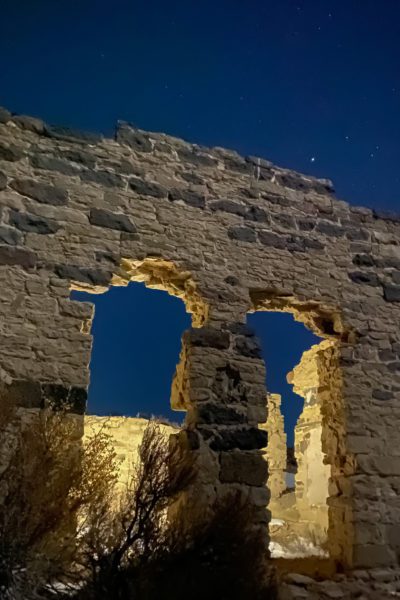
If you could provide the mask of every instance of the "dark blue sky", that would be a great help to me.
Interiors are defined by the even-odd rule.
[[[352,203],[399,211],[400,173],[400,0],[203,0],[197,3],[186,0],[56,0],[2,0],[0,18],[0,104],[16,112],[33,114],[53,123],[101,131],[111,136],[116,119],[126,119],[145,129],[160,130],[204,145],[219,145],[268,158],[278,164],[334,180],[338,196]],[[149,326],[167,319],[178,338],[185,325],[175,300],[151,292],[156,299],[148,322],[139,318],[134,335],[143,340]],[[100,314],[117,315],[119,303],[129,302],[125,295],[135,293],[129,288],[97,298],[98,314],[95,323],[96,346],[108,319]],[[291,346],[290,328],[277,318],[260,332],[266,347],[274,325]],[[176,360],[179,343],[161,347],[158,359],[154,348],[154,361]],[[138,362],[129,340],[118,344],[113,350],[132,355],[130,365]],[[99,367],[93,359],[93,389],[104,368],[99,349]],[[165,382],[154,395],[161,398],[166,395]],[[283,346],[275,371],[285,362]],[[309,344],[308,336],[299,333],[304,348]],[[145,305],[138,301],[138,313],[144,316]]]

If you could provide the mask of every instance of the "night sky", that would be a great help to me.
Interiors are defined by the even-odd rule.
[[[384,210],[399,211],[400,167],[400,0],[250,0],[154,1],[118,0],[2,0],[0,18],[0,104],[13,111],[38,116],[49,122],[112,134],[116,119],[125,119],[144,129],[163,131],[201,144],[227,146],[244,154],[260,155],[282,166],[334,180],[338,197],[354,204],[362,204]],[[91,411],[135,413],[139,410],[165,414],[171,376],[179,353],[180,335],[189,322],[180,301],[136,284],[126,289],[116,289],[96,298],[97,312],[94,326],[95,344],[92,364]],[[273,391],[284,390],[287,406],[298,409],[299,399],[289,397],[281,381],[312,340],[310,334],[288,316],[263,314],[248,318],[261,336],[268,365],[268,387]],[[116,368],[106,367],[107,352],[112,352]],[[295,411],[284,408],[291,429]]]

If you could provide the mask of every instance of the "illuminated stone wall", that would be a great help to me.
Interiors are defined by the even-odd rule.
[[[260,425],[261,428],[266,430],[268,434],[268,443],[266,449],[266,458],[268,462],[268,486],[270,493],[270,502],[277,500],[287,487],[286,484],[285,474],[287,465],[287,441],[284,429],[284,420],[281,411],[281,396],[278,394],[268,394],[267,398],[268,416],[268,421],[264,424]]]
[[[199,456],[199,490],[208,500],[239,486],[259,509],[259,523],[267,522],[267,468],[261,451],[266,445],[266,432],[257,426],[267,421],[265,370],[258,341],[245,322],[249,310],[282,310],[291,312],[320,336],[336,343],[325,352],[327,386],[319,391],[323,416],[322,449],[330,469],[328,512],[331,555],[348,567],[398,566],[400,547],[400,452],[398,419],[400,415],[400,227],[397,218],[350,205],[334,197],[331,183],[293,172],[252,156],[245,158],[222,148],[205,148],[162,134],[143,132],[120,122],[114,139],[49,126],[37,119],[13,116],[2,108],[0,114],[0,377],[12,397],[25,406],[39,407],[51,402],[70,404],[77,413],[85,410],[92,340],[90,333],[93,305],[69,300],[72,288],[104,293],[112,285],[127,285],[132,279],[179,296],[193,316],[193,327],[183,334],[181,358],[172,387],[172,405],[188,412],[179,440]]]

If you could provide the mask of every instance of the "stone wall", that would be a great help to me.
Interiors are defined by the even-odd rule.
[[[331,183],[280,168],[263,159],[242,156],[221,148],[204,148],[161,134],[143,132],[120,122],[114,139],[48,126],[41,121],[0,110],[0,376],[12,396],[25,406],[42,406],[50,401],[67,402],[76,411],[84,412],[92,341],[90,334],[93,306],[69,300],[71,288],[105,293],[111,285],[127,285],[132,279],[181,297],[193,318],[193,327],[183,335],[181,358],[173,385],[172,404],[188,412],[181,441],[202,457],[199,484],[209,498],[240,485],[259,509],[260,522],[267,521],[266,469],[261,450],[266,446],[266,434],[257,425],[266,421],[265,369],[258,342],[245,323],[249,310],[287,310],[322,337],[335,341],[325,360],[329,382],[325,392],[323,450],[331,470],[328,505],[333,557],[348,567],[397,566],[400,547],[400,451],[398,418],[400,414],[400,226],[397,218],[350,205],[334,197]]]
[[[260,428],[265,429],[268,435],[268,441],[265,454],[268,465],[268,486],[270,493],[270,503],[280,498],[280,497],[287,487],[285,475],[287,466],[287,440],[284,428],[284,420],[281,411],[281,396],[278,394],[267,394],[268,421],[264,424],[260,425]]]

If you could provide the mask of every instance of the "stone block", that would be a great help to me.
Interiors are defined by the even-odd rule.
[[[24,155],[23,151],[20,150],[15,144],[7,145],[0,143],[0,160],[8,161],[12,162],[16,162],[22,159]]]
[[[245,217],[249,209],[246,206],[230,200],[224,199],[213,201],[209,203],[209,207],[213,212],[220,211]]]
[[[188,162],[193,164],[204,167],[214,167],[218,164],[217,160],[213,157],[207,154],[201,153],[193,149],[189,149],[182,147],[177,150],[178,158],[184,162]]]
[[[2,226],[0,224],[0,244],[18,245],[22,239],[22,234],[16,230],[10,227]]]
[[[198,346],[208,348],[215,348],[221,350],[228,349],[230,344],[230,337],[228,333],[211,327],[204,327],[200,329],[191,329],[190,332],[184,334],[184,339],[193,346]]]
[[[66,279],[72,282],[79,282],[88,284],[94,286],[108,286],[110,282],[112,274],[110,271],[106,271],[101,269],[81,267],[81,266],[63,264],[55,265],[54,272],[62,279]]]
[[[243,356],[250,358],[262,359],[262,352],[259,340],[255,337],[237,337],[235,341],[235,348],[238,353]]]
[[[257,222],[262,223],[269,223],[270,221],[269,217],[266,211],[263,209],[259,207],[255,206],[250,206],[246,211],[245,216],[244,214],[245,220],[248,220]]]
[[[198,193],[193,191],[177,188],[176,189],[170,190],[168,194],[168,199],[172,202],[181,200],[190,206],[197,208],[205,208],[205,200],[204,195]]]
[[[384,293],[384,297],[387,302],[400,302],[400,286],[394,285],[389,285],[389,284],[383,286]]]
[[[219,431],[214,436],[211,431],[212,439],[210,444],[211,450],[222,451],[227,451],[235,449],[246,450],[256,450],[265,448],[267,444],[267,432],[255,427],[231,428]],[[203,427],[199,427],[200,432],[206,431]]]
[[[348,273],[349,279],[355,283],[359,284],[363,284],[373,286],[379,286],[380,282],[378,277],[375,273],[371,272],[364,272],[359,271],[353,272]]]
[[[224,483],[240,483],[253,486],[264,486],[268,477],[268,466],[266,461],[260,453],[252,452],[230,451],[232,452],[221,452],[220,457],[220,481]]]
[[[368,544],[364,545],[354,545],[354,565],[358,567],[367,568],[375,567],[383,565],[388,565],[396,563],[394,552],[386,545],[379,545]]]
[[[243,242],[256,242],[257,238],[255,230],[247,227],[242,227],[238,226],[236,227],[230,227],[228,230],[228,234],[229,238]]]
[[[47,125],[46,123],[44,132],[47,137],[55,139],[74,143],[89,144],[93,145],[97,144],[103,140],[103,136],[92,132],[88,132],[76,129],[65,127]]]
[[[42,120],[37,118],[25,115],[14,115],[11,120],[19,127],[22,129],[36,133],[40,135],[44,132],[45,125]]]
[[[28,197],[42,203],[57,206],[65,206],[68,202],[68,192],[62,187],[40,182],[30,179],[22,179],[16,178],[10,184],[12,188],[20,194]]]
[[[203,402],[197,405],[195,410],[196,414],[196,422],[200,424],[218,424],[227,425],[238,424],[246,422],[246,414],[234,408],[222,404],[223,398],[219,398],[220,402]]]
[[[26,269],[33,268],[36,264],[37,258],[35,253],[27,249],[21,247],[0,245],[0,265],[18,265]]]
[[[6,175],[2,172],[0,170],[0,191],[5,189],[7,186],[7,179]]]
[[[136,227],[129,217],[122,213],[115,213],[104,209],[92,208],[89,215],[89,221],[94,225],[130,233],[136,233],[137,231]]]
[[[33,232],[39,234],[54,234],[60,229],[60,225],[56,222],[50,219],[46,219],[43,217],[39,217],[29,213],[25,213],[12,210],[10,211],[9,220],[10,224],[22,231],[27,232]]]
[[[393,392],[383,389],[374,389],[372,392],[372,397],[377,400],[386,401],[393,400],[394,396]]]
[[[316,226],[316,231],[317,231],[327,236],[338,237],[342,237],[345,232],[343,228],[328,221],[319,221]]]
[[[258,234],[259,241],[264,245],[279,249],[283,249],[287,248],[288,240],[287,236],[278,235],[270,231],[260,230],[259,229]]]
[[[11,120],[11,113],[6,109],[2,107],[0,107],[0,123],[3,124],[4,124]]]
[[[45,170],[56,171],[64,175],[70,175],[72,176],[80,174],[80,169],[76,166],[65,160],[42,154],[35,154],[29,159],[32,166],[36,169],[41,169]]]
[[[120,143],[128,146],[134,150],[138,152],[143,152],[145,153],[152,152],[153,148],[152,144],[148,136],[131,126],[127,123],[120,121],[117,125],[116,136],[116,140]]]
[[[109,171],[101,170],[91,170],[81,170],[79,173],[80,179],[84,182],[97,184],[101,186],[110,187],[117,187],[121,188],[124,187],[124,182],[121,176]]]
[[[39,382],[31,380],[14,380],[8,385],[1,386],[1,392],[2,400],[6,400],[17,406],[27,408],[41,408],[41,388]]]
[[[168,194],[167,190],[162,186],[154,182],[150,182],[137,178],[131,178],[129,181],[129,186],[132,191],[139,195],[150,196],[156,198],[167,198]]]

